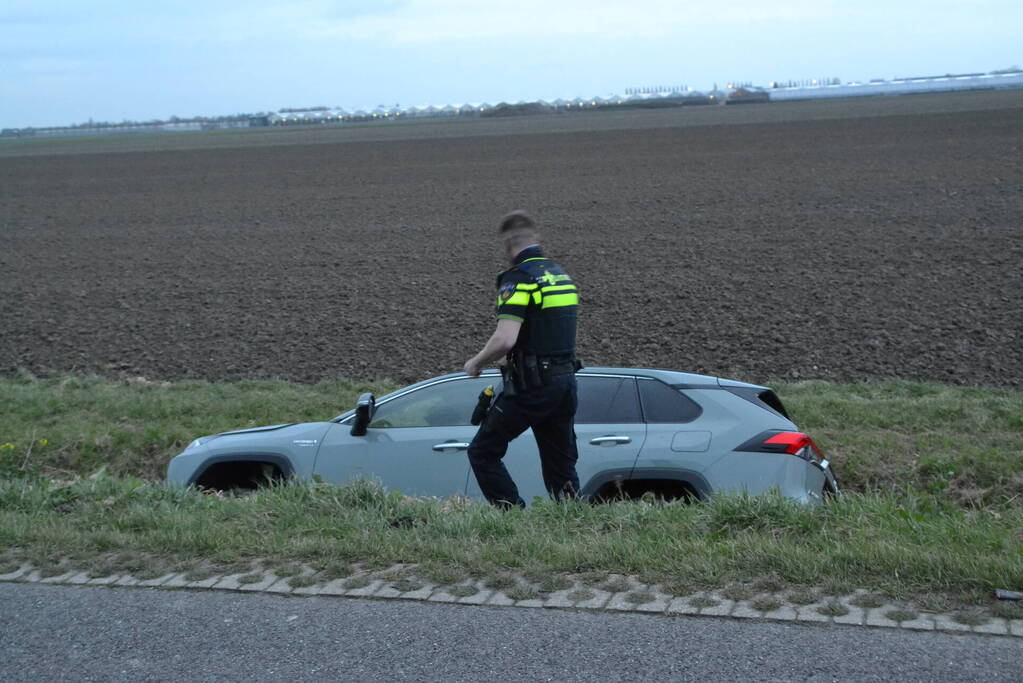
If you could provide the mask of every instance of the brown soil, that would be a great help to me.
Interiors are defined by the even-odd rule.
[[[548,251],[578,279],[583,299],[579,347],[587,364],[658,366],[757,381],[800,378],[855,380],[889,377],[1014,386],[1023,385],[1023,93],[1000,93],[997,107],[984,108],[984,95],[946,95],[977,100],[976,111],[906,111],[905,99],[859,103],[855,119],[804,115],[808,105],[764,105],[763,110],[788,119],[764,124],[723,117],[721,125],[685,125],[686,110],[651,113],[631,128],[591,129],[602,114],[589,114],[577,132],[530,132],[518,118],[509,133],[448,125],[442,138],[412,124],[385,140],[348,137],[308,144],[294,134],[289,144],[247,144],[248,137],[217,138],[219,148],[135,152],[39,153],[0,155],[0,374],[78,372],[219,380],[276,377],[307,381],[330,377],[414,379],[457,369],[484,342],[492,326],[493,278],[502,266],[493,234],[497,217],[511,208],[529,208],[543,224]],[[566,126],[572,117],[537,117]]]

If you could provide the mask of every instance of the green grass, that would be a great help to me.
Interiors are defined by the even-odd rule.
[[[813,437],[834,465],[843,487],[860,492],[885,492],[895,488],[908,488],[939,495],[964,505],[979,506],[1009,502],[1023,505],[1023,391],[1008,389],[951,386],[934,383],[893,381],[839,385],[819,382],[774,385],[796,423]]]
[[[624,600],[629,603],[635,605],[646,604],[655,600],[656,596],[651,591],[644,591],[633,591],[628,593],[624,596]]]
[[[391,385],[356,384],[338,380],[305,386],[281,381],[247,381],[219,384],[200,382],[156,383],[141,381],[121,381],[94,377],[56,379],[0,379],[0,478],[33,471],[64,479],[90,474],[102,468],[112,475],[138,477],[153,481],[164,478],[168,461],[198,436],[239,428],[286,422],[328,420],[351,408],[360,392],[373,390],[379,395],[391,389]]]
[[[777,593],[784,589],[785,586],[783,581],[779,577],[773,576],[766,576],[754,582],[752,588],[756,591],[763,593]]]
[[[977,626],[982,625],[990,621],[989,617],[985,614],[977,610],[972,610],[968,611],[961,611],[953,613],[952,618],[954,622],[970,626]]]
[[[778,609],[784,605],[782,601],[773,596],[759,596],[752,600],[750,604],[753,609],[762,612],[770,612]]]
[[[391,383],[361,384],[341,380],[304,385],[280,381],[245,381],[229,383],[186,382],[168,383],[81,377],[39,379],[29,377],[0,380],[0,477],[36,473],[64,479],[88,475],[102,468],[112,475],[157,481],[164,476],[168,461],[197,436],[258,425],[330,419],[351,407],[359,393],[372,390],[379,395],[397,387]],[[845,490],[864,492],[918,491],[933,494],[967,507],[1023,503],[1023,392],[1008,389],[957,387],[931,383],[892,381],[880,383],[836,384],[817,382],[774,385],[797,423],[815,438],[835,467]],[[395,517],[400,520],[421,521],[415,517]]]
[[[785,600],[792,604],[799,606],[803,606],[812,604],[816,602],[818,598],[816,591],[809,589],[805,589],[803,590],[795,590],[791,591],[785,595]]]
[[[740,584],[734,584],[727,586],[721,591],[721,595],[728,599],[737,601],[742,600],[747,600],[753,596],[753,592],[750,587]]]
[[[479,589],[475,586],[471,585],[459,585],[448,589],[448,593],[455,597],[460,598],[468,597],[476,595],[479,593]]]
[[[878,608],[885,604],[884,599],[879,595],[867,593],[859,595],[850,600],[850,604],[862,608]]]
[[[526,600],[533,600],[542,599],[543,597],[536,587],[527,585],[517,585],[504,591],[507,597],[515,601]]]
[[[419,590],[425,585],[412,579],[400,579],[391,583],[391,587],[396,590],[403,593]]]
[[[999,601],[993,606],[991,611],[993,616],[1008,619],[1023,619],[1023,604],[1012,602]]]
[[[641,581],[680,595],[726,586],[763,593],[812,590],[833,597],[863,586],[895,600],[930,593],[955,604],[977,604],[996,587],[1023,585],[1023,391],[904,382],[836,385],[818,382],[775,385],[795,420],[820,443],[851,495],[823,508],[802,507],[776,498],[720,497],[702,505],[544,504],[505,513],[483,505],[409,500],[364,483],[345,488],[297,483],[266,490],[247,498],[222,498],[160,485],[168,460],[196,436],[240,427],[331,418],[349,408],[361,391],[385,392],[395,387],[335,381],[308,386],[278,381],[152,383],[91,377],[0,379],[0,547],[15,549],[2,557],[6,566],[26,559],[44,571],[89,570],[209,572],[256,562],[295,577],[300,562],[328,580],[351,577],[355,563],[364,571],[414,563],[419,579],[452,586],[471,576],[498,590],[517,585],[510,571],[523,575],[542,593],[568,588],[568,575],[592,587],[631,590],[631,583],[608,579],[611,574],[639,575]],[[349,583],[369,582],[364,575],[348,579]]]
[[[119,566],[127,566],[128,556],[169,558],[185,571],[215,572],[218,565],[242,566],[254,562],[289,573],[299,563],[317,571],[358,562],[363,570],[413,564],[426,568],[422,575],[480,576],[491,589],[509,589],[517,583],[511,572],[539,577],[544,591],[568,585],[557,576],[657,573],[670,578],[666,584],[707,588],[750,584],[765,577],[790,587],[819,586],[825,594],[844,592],[844,587],[864,587],[899,598],[930,592],[976,601],[999,587],[1023,585],[1023,509],[965,509],[922,493],[895,498],[854,494],[826,507],[807,507],[776,497],[719,496],[704,505],[539,503],[526,510],[501,511],[479,503],[451,511],[441,500],[413,500],[364,482],[346,488],[295,483],[267,489],[249,497],[220,499],[182,488],[100,476],[64,484],[43,479],[23,478],[0,482],[0,546],[18,550],[4,557],[56,564],[64,556],[80,564],[105,555],[120,554]],[[396,530],[388,521],[401,514],[427,520],[414,528]],[[597,585],[604,590],[631,591],[631,584],[617,577]],[[352,587],[370,580],[361,575],[348,580]],[[606,534],[608,527],[622,529],[622,533]]]
[[[817,612],[823,615],[835,617],[844,616],[848,614],[850,610],[840,602],[836,600],[830,600],[823,605],[817,608]]]

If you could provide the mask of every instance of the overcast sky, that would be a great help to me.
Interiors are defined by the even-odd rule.
[[[826,0],[721,0],[604,2],[600,0],[220,0],[173,2],[129,0],[2,0],[0,12],[0,127],[63,125],[92,119],[116,121],[277,110],[283,107],[326,105],[351,109],[385,104],[418,105],[620,94],[628,87],[686,84],[702,90],[734,80],[765,84],[769,81],[837,76],[847,80],[983,71],[1023,64],[1023,0],[861,0],[855,3]]]

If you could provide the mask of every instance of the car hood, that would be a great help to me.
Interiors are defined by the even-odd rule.
[[[221,454],[235,452],[239,449],[286,454],[294,448],[317,448],[331,424],[323,422],[311,422],[274,425],[238,430],[212,435],[204,440],[203,445],[209,452]]]
[[[219,433],[213,436],[226,436],[231,435],[273,431],[282,429],[296,424],[298,423],[285,423],[282,424],[258,427],[230,431]]]

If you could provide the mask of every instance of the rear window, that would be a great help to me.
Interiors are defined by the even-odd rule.
[[[578,405],[575,418],[575,423],[606,423],[610,424],[631,423],[641,423],[642,419],[634,379],[628,378],[592,377],[578,376]]]
[[[644,419],[648,423],[684,423],[693,421],[701,414],[702,410],[696,402],[682,394],[680,390],[671,387],[657,380],[649,379],[640,379],[638,383]]]
[[[753,387],[731,387],[725,386],[724,389],[771,412],[787,419],[790,419],[786,409],[777,395],[771,389],[761,389]]]

